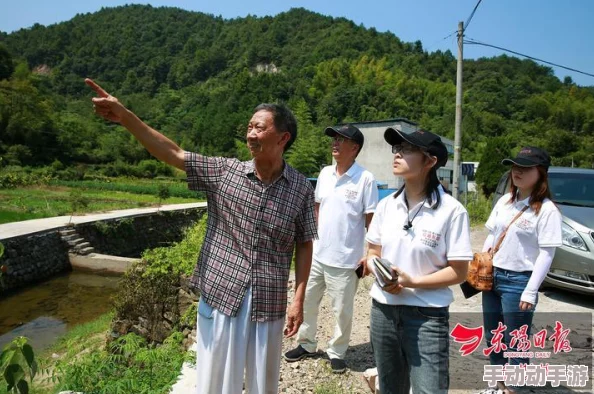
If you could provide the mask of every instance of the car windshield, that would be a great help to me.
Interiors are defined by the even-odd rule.
[[[553,199],[556,203],[568,205],[594,207],[594,174],[566,173],[549,173],[549,183]]]

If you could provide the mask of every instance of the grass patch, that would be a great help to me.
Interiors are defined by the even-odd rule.
[[[91,180],[75,181],[54,180],[50,182],[50,185],[59,186],[65,186],[71,188],[82,188],[95,190],[126,192],[136,194],[143,194],[156,196],[159,191],[159,185],[166,185],[172,197],[188,198],[196,200],[198,198],[204,198],[204,196],[200,196],[195,192],[188,189],[186,182],[172,181],[167,180],[120,178],[115,178],[104,181]]]
[[[48,217],[44,213],[40,212],[34,212],[28,213],[30,212],[7,211],[0,209],[0,224],[5,223],[15,222]]]
[[[105,343],[105,335],[109,328],[114,315],[113,311],[102,315],[95,320],[82,324],[78,325],[71,329],[57,340],[52,346],[42,352],[41,359],[49,359],[54,354],[62,355],[66,358],[70,358],[82,352],[86,349],[94,348]]]
[[[72,182],[77,186],[47,186],[25,187],[0,190],[0,224],[31,219],[68,215],[72,213],[73,197],[73,192],[79,193],[87,202],[86,206],[77,206],[76,214],[107,211],[121,209],[149,207],[159,205],[159,199],[157,195],[159,183],[154,183],[155,194],[138,194],[133,192],[115,191],[98,188],[84,188],[80,185],[88,181],[80,182]],[[167,204],[190,203],[199,201],[194,192],[194,198],[180,197],[171,193],[172,197],[163,202]]]
[[[346,392],[338,383],[334,382],[327,382],[322,384],[315,387],[314,392],[316,394],[345,394]]]
[[[135,334],[128,334],[111,343],[108,350],[94,350],[79,356],[74,362],[69,363],[61,362],[57,364],[58,377],[55,391],[60,390],[64,391],[69,390],[90,393],[168,393],[171,386],[176,381],[183,362],[194,356],[184,351],[181,344],[184,335],[175,331],[161,346],[157,347],[148,346],[145,340]]]
[[[468,212],[470,220],[471,226],[484,225],[488,219],[490,214],[492,210],[492,201],[493,195],[487,198],[481,193],[469,193],[468,198],[467,196],[468,202],[466,208]],[[460,197],[460,201],[465,201],[464,197]]]

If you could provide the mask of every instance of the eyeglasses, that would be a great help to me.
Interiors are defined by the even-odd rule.
[[[520,172],[522,173],[532,171],[530,170],[537,168],[533,166],[529,167],[525,167],[516,165],[512,165],[511,170],[515,172]]]
[[[396,145],[392,145],[392,153],[395,154],[397,153],[408,154],[421,151],[421,149],[415,146],[411,145],[394,144]]]
[[[335,136],[333,137],[332,138],[333,142],[336,142],[340,144],[344,142],[347,138],[346,138],[342,136]]]

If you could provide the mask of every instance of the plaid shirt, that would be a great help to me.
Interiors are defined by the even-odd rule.
[[[203,156],[195,153],[186,152],[185,163],[189,189],[206,192],[208,205],[207,231],[195,271],[190,283],[199,288],[201,295],[207,303],[226,315],[237,316],[247,288],[251,285],[253,298],[251,316],[251,321],[272,321],[285,317],[287,302],[287,285],[295,242],[301,243],[313,240],[317,236],[314,212],[314,191],[306,178],[286,163],[282,175],[272,184],[266,187],[255,175],[253,161],[241,162],[236,159]]]

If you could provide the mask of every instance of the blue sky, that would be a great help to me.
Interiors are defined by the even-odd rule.
[[[483,0],[478,9],[466,33],[467,37],[594,74],[594,46],[591,41],[594,36],[594,1],[590,0]],[[154,6],[171,6],[218,15],[228,18],[241,17],[248,15],[275,15],[294,7],[302,7],[326,15],[347,18],[366,27],[374,27],[379,31],[391,31],[404,41],[421,40],[425,49],[430,51],[450,49],[456,55],[455,34],[446,40],[442,39],[456,30],[458,21],[466,21],[478,0],[303,0],[272,1],[268,0],[193,0],[161,0],[157,1],[135,1],[135,3],[150,4]],[[46,25],[68,20],[78,13],[94,12],[103,7],[111,7],[127,3],[119,0],[102,0],[95,2],[76,0],[3,0],[2,11],[0,15],[0,30],[7,32],[29,27],[35,23]],[[465,45],[464,58],[492,57],[501,54],[499,50],[477,46]],[[594,86],[594,77],[554,68],[555,74],[562,79],[568,75],[579,85]]]

